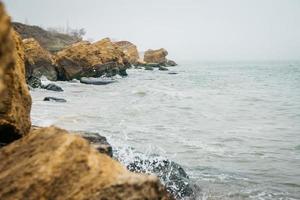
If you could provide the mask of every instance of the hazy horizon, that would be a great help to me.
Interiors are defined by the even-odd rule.
[[[112,0],[108,1],[98,0],[88,0],[84,1],[74,0],[26,0],[4,0],[8,11],[12,17],[13,21],[46,27],[65,27],[68,23],[71,28],[84,28],[87,32],[85,38],[91,38],[97,40],[107,37],[117,40],[127,40],[136,44],[140,51],[165,47],[169,52],[169,58],[177,60],[201,60],[205,61],[212,60],[218,61],[223,60],[300,60],[300,1],[296,0],[225,0],[201,0],[197,1],[189,0],[166,0],[162,1],[156,0],[149,1],[141,0]]]

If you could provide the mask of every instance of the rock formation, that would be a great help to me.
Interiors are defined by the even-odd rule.
[[[108,76],[112,76],[118,74],[122,75],[126,75],[126,70],[130,65],[127,59],[125,54],[119,49],[117,45],[114,44],[107,38],[99,41],[92,44],[86,41],[77,43],[57,53],[56,63],[59,67],[58,68],[58,74],[59,80],[66,80],[79,79],[82,77],[99,77],[105,74]]]
[[[46,49],[42,48],[38,42],[34,39],[32,38],[28,38],[30,39],[25,39],[23,40],[25,53],[25,61],[26,77],[27,79],[31,77],[32,76],[40,78],[41,76],[45,76],[48,79],[52,81],[56,81],[57,79],[57,74],[56,67],[54,63],[53,57]]]
[[[165,66],[173,66],[177,65],[174,61],[168,60],[166,57],[168,54],[167,50],[166,50],[162,48],[161,49],[153,50],[147,50],[144,55],[144,61],[147,63],[156,63]]]
[[[168,195],[156,177],[131,173],[119,163],[105,154],[100,153],[89,145],[87,141],[75,135],[69,134],[68,132],[58,128],[50,127],[35,130],[23,138],[5,147],[0,150],[0,186],[0,199],[55,199],[59,200],[72,199],[80,200],[87,199],[91,200],[106,199],[120,199],[133,200],[137,199],[146,200],[156,200],[169,199]]]
[[[130,172],[119,163],[103,153],[100,153],[84,139],[76,135],[55,127],[43,128],[33,128],[30,132],[30,117],[31,99],[25,81],[24,58],[21,39],[12,31],[9,17],[5,13],[2,3],[0,1],[0,122],[0,197],[1,200],[7,200],[24,199],[33,200],[44,199],[69,200],[73,199],[80,200],[118,199],[135,200],[164,200],[171,199],[165,189],[160,183],[157,177],[138,174]],[[4,148],[2,143],[9,143]]]
[[[128,41],[120,41],[115,43],[127,56],[130,63],[134,65],[137,63],[138,63],[139,57],[139,55],[136,45],[135,45],[132,43]]]
[[[11,25],[10,18],[5,14],[3,6],[0,1],[0,143],[8,143],[19,138],[23,135],[27,134],[31,126],[30,115],[31,103],[31,99],[25,79],[24,60],[24,56],[22,42],[18,35],[12,30]]]

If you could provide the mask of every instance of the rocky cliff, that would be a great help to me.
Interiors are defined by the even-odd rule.
[[[26,25],[21,23],[15,22],[12,24],[14,29],[21,35],[22,39],[33,38],[41,44],[41,46],[51,52],[55,52],[60,50],[64,48],[81,40],[81,38],[76,37],[66,34],[51,32],[45,30],[38,26]]]
[[[118,74],[122,75],[126,75],[126,70],[130,65],[126,56],[120,49],[107,38],[94,43],[90,43],[85,41],[77,43],[63,50],[58,52],[55,61],[58,66],[58,76],[59,80],[67,80],[78,79],[82,77],[98,77],[104,75],[112,76]]]
[[[168,51],[163,48],[155,50],[153,50],[151,49],[146,51],[144,55],[144,61],[147,63],[156,63],[165,66],[173,66],[177,65],[174,61],[170,60],[169,60],[165,57],[168,55]]]
[[[119,163],[105,154],[99,152],[84,139],[78,136],[61,129],[55,127],[30,129],[30,117],[31,99],[25,81],[24,59],[22,42],[12,29],[9,17],[4,12],[3,4],[0,1],[0,115],[0,142],[6,145],[0,149],[0,199],[6,200],[23,199],[33,200],[44,199],[53,199],[62,200],[71,199],[82,200],[86,199],[93,200],[103,199],[150,200],[164,200],[171,199],[164,188],[156,177],[132,173],[130,172]]]

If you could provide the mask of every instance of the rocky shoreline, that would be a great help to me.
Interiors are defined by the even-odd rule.
[[[126,69],[133,67],[142,67],[146,70],[157,68],[161,70],[167,70],[166,66],[176,66],[175,62],[167,59],[167,51],[163,49],[146,51],[143,61],[139,57],[138,51],[135,45],[127,41],[113,42],[108,38],[92,43],[85,41],[79,41],[64,48],[55,53],[50,52],[45,48],[34,38],[26,38],[22,40],[19,34],[13,29],[9,18],[5,12],[3,5],[0,1],[0,98],[0,185],[0,199],[154,199],[181,199],[187,197],[193,198],[192,186],[188,184],[188,176],[181,166],[169,160],[152,161],[138,159],[127,166],[123,166],[117,161],[123,158],[113,156],[113,148],[104,137],[96,133],[90,133],[74,131],[67,131],[53,126],[44,128],[31,125],[30,113],[32,101],[29,91],[30,87],[58,91],[64,90],[54,84],[43,85],[40,79],[43,76],[52,81],[70,81],[74,79],[87,80],[86,84],[94,80],[86,78],[110,77],[116,75],[127,76]],[[64,99],[57,99],[49,97],[45,101],[56,101],[65,102]],[[173,174],[171,180],[165,181],[166,174]],[[151,170],[143,170],[144,164],[152,166]],[[156,174],[158,177],[148,174]],[[163,180],[164,184],[159,180]]]

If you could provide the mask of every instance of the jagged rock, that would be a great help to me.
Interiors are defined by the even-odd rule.
[[[77,43],[57,53],[55,61],[58,66],[58,80],[66,80],[79,79],[82,77],[99,77],[103,75],[107,75],[110,76],[118,74],[122,75],[126,75],[126,69],[131,66],[128,61],[126,56],[118,46],[110,41],[110,39],[106,38],[92,44],[86,41]]]
[[[18,35],[12,29],[10,19],[6,14],[2,3],[0,1],[0,143],[9,143],[28,133],[31,126],[30,114],[31,104],[31,99],[27,85],[25,80],[24,57],[22,42]],[[3,160],[1,156],[1,163]]]
[[[128,60],[129,62],[134,65],[138,62],[139,58],[139,55],[136,45],[135,45],[132,43],[128,41],[120,41],[115,43],[125,54],[126,56],[127,54]]]
[[[56,81],[57,79],[57,73],[55,64],[52,56],[48,51],[41,47],[39,43],[34,39],[32,38],[28,38],[30,39],[25,39],[23,40],[25,52],[25,63],[26,75],[26,79],[30,78],[32,76],[40,78],[41,76],[45,76],[48,79],[52,81]]]
[[[103,153],[111,157],[113,157],[113,153],[112,146],[108,143],[106,138],[105,137],[100,135],[97,133],[88,132],[82,131],[74,131],[74,133],[79,135],[88,141],[89,141],[89,143],[101,153]]]
[[[145,52],[144,57],[144,61],[148,63],[157,63],[161,65],[165,65],[167,61],[166,57],[168,54],[168,53],[165,49],[161,48],[162,49],[155,50],[151,50],[151,49]]]
[[[27,79],[27,83],[30,87],[35,88],[40,88],[42,87],[42,83],[40,78],[32,76]]]
[[[42,87],[41,88],[48,90],[60,92],[64,91],[61,87],[56,85],[52,83],[49,84],[40,86]]]
[[[194,198],[194,194],[193,187],[190,183],[189,178],[187,174],[181,166],[175,162],[164,159],[154,159],[144,160],[137,156],[134,161],[128,164],[127,167],[130,171],[134,172],[143,173],[149,173],[157,175],[162,181],[166,187],[168,191],[177,198],[180,199],[187,197],[191,199]]]
[[[177,66],[177,63],[175,61],[171,60],[167,60],[166,65],[169,66]]]
[[[45,97],[43,101],[49,101],[62,102],[62,103],[67,102],[66,100],[62,98],[50,97]]]
[[[34,130],[29,134],[23,138],[5,147],[0,150],[0,186],[0,199],[27,199],[31,200],[40,199],[55,199],[59,200],[70,199],[83,200],[87,199],[91,200],[106,199],[116,200],[119,199],[134,200],[138,199],[143,200],[164,200],[171,199],[156,177],[132,173],[126,170],[126,168],[108,156],[100,153],[89,145],[87,141],[78,136],[70,134],[64,130],[53,127]]]

